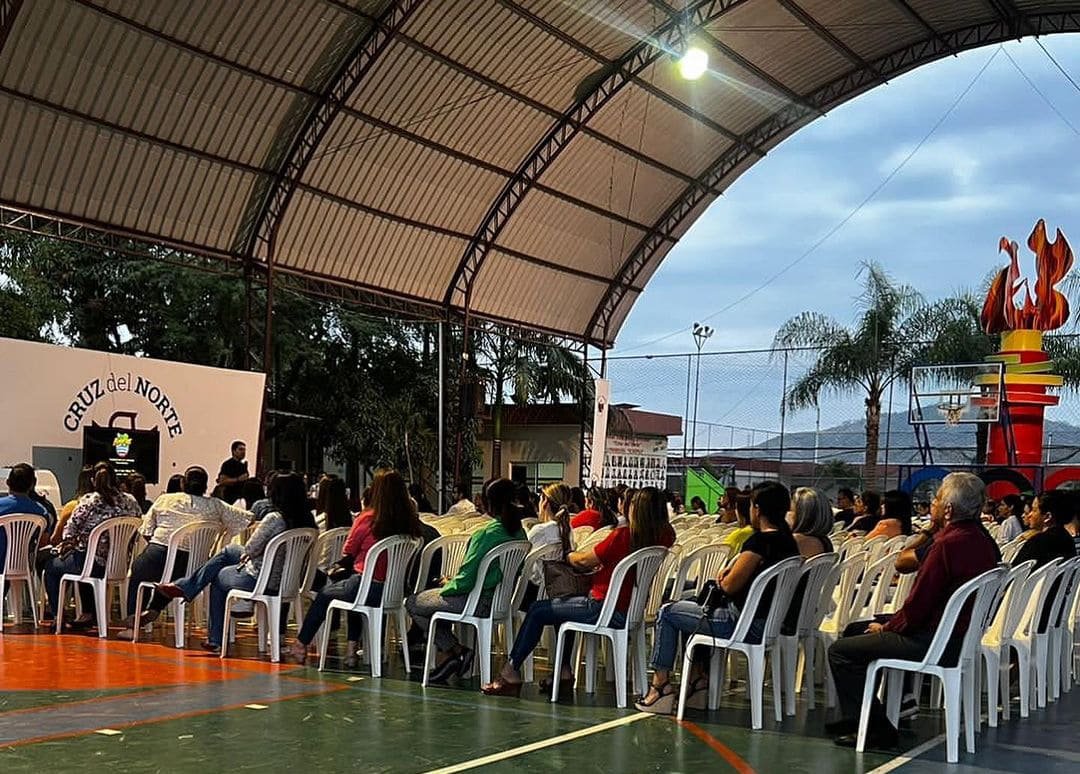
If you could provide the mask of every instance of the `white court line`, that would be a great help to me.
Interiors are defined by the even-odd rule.
[[[658,716],[651,713],[639,712],[632,715],[536,742],[483,757],[427,772],[427,774],[451,774],[476,768],[584,737],[629,724],[638,721]]]
[[[886,774],[910,762],[924,753],[940,744],[946,740],[946,734],[941,734],[914,748],[898,756],[884,764],[869,771],[865,774]]]

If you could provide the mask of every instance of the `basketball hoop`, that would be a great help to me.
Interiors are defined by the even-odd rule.
[[[945,424],[951,427],[955,427],[959,425],[962,418],[963,412],[963,408],[952,408],[950,407],[944,410]]]
[[[944,419],[944,423],[948,426],[955,427],[960,424],[967,409],[967,400],[963,394],[958,394],[954,395],[949,395],[947,399],[941,402],[937,405],[937,409]]]

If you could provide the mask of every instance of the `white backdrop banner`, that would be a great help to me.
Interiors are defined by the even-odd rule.
[[[245,440],[251,473],[255,472],[265,376],[260,373],[244,372],[0,338],[0,358],[7,378],[0,394],[0,467],[24,461],[55,471],[67,496],[82,463],[84,427],[124,427],[139,431],[156,431],[159,438],[158,486],[147,487],[153,494],[163,490],[167,478],[194,463],[206,467],[213,482],[221,462],[229,456],[231,441]]]
[[[610,396],[610,380],[602,378],[596,378],[594,385],[594,420],[592,429],[589,483],[599,483],[603,478],[605,449],[607,437],[607,430]]]

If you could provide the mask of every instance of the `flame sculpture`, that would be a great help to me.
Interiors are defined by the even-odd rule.
[[[1059,328],[1067,321],[1070,312],[1067,298],[1055,288],[1073,266],[1073,255],[1070,246],[1059,228],[1053,242],[1048,242],[1044,219],[1039,219],[1028,239],[1028,246],[1036,256],[1037,279],[1035,285],[1035,300],[1032,299],[1027,279],[1020,279],[1017,243],[1002,236],[998,249],[1010,255],[1010,265],[999,272],[990,287],[981,314],[981,322],[986,333],[991,334],[1017,330],[1049,331]],[[1023,302],[1018,306],[1016,298],[1023,290]]]
[[[994,278],[981,313],[982,328],[989,334],[1002,334],[999,352],[986,358],[990,362],[1005,363],[1002,419],[990,428],[987,462],[991,465],[1040,465],[1043,458],[1043,428],[1045,407],[1059,404],[1059,396],[1049,393],[1048,389],[1062,386],[1062,377],[1052,373],[1053,363],[1042,349],[1042,333],[1059,328],[1067,321],[1070,311],[1067,298],[1055,287],[1073,267],[1073,254],[1065,237],[1058,228],[1053,242],[1048,242],[1045,221],[1040,218],[1028,239],[1028,246],[1036,256],[1037,275],[1033,299],[1027,279],[1021,279],[1017,243],[1002,237],[998,249],[1009,254],[1011,263]],[[997,388],[997,375],[984,375],[976,378],[977,383],[989,389]],[[993,497],[1005,492],[993,492]]]

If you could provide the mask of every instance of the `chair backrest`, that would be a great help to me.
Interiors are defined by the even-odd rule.
[[[889,567],[894,565],[895,559],[891,557],[883,557],[871,562],[868,552],[868,563],[852,604],[852,616],[859,617],[869,608],[872,596],[879,581],[887,572]]]
[[[521,522],[523,530],[527,531],[539,523],[539,519],[534,517],[526,517],[528,518],[523,518]]]
[[[498,562],[502,577],[493,592],[490,609],[490,617],[497,619],[505,618],[509,610],[511,597],[515,588],[518,574],[525,558],[532,548],[528,540],[513,540],[500,544],[489,550],[481,560],[476,578],[476,582],[467,599],[463,614],[469,616],[475,616],[483,590],[484,581],[493,565]]]
[[[668,553],[664,546],[650,546],[633,552],[621,560],[613,570],[608,587],[608,592],[598,618],[597,627],[610,627],[614,615],[617,611],[618,598],[629,574],[633,571],[633,589],[629,607],[625,614],[625,628],[633,629],[644,621],[644,610],[648,601],[655,577]]]
[[[970,600],[974,597],[969,620],[961,649],[961,659],[972,658],[985,630],[992,607],[1006,574],[1005,567],[998,566],[967,581],[952,594],[946,605],[935,635],[922,662],[923,666],[940,665],[959,622],[960,615]]]
[[[291,600],[300,592],[311,552],[320,533],[314,528],[287,529],[273,538],[267,543],[253,595],[279,596],[283,599]],[[277,562],[281,561],[281,570],[276,590],[269,590],[269,586]],[[282,557],[279,561],[279,553]]]
[[[1067,560],[1063,563],[1055,599],[1052,606],[1048,626],[1055,628],[1060,627],[1064,621],[1066,606],[1070,607],[1078,579],[1078,568],[1080,568],[1080,557]]]
[[[134,536],[143,523],[140,517],[114,517],[105,520],[92,529],[87,538],[87,552],[82,573],[85,578],[91,576],[99,542],[103,540],[108,542],[108,551],[104,579],[111,582],[126,579],[128,572],[134,547]]]
[[[580,526],[572,529],[571,534],[571,542],[574,547],[580,547],[587,538],[594,532],[594,528],[590,526]]]
[[[800,569],[800,579],[805,579],[796,630],[800,637],[819,627],[827,609],[822,603],[824,590],[829,580],[838,578],[835,572],[840,560],[838,554],[832,552],[820,554],[805,560]]]
[[[885,609],[889,612],[895,612],[901,608],[909,595],[917,579],[918,572],[916,571],[907,573],[899,574],[892,599]]]
[[[441,551],[441,562],[440,575],[447,577],[452,577],[457,574],[463,562],[470,536],[466,534],[444,534],[425,545],[420,555],[420,562],[417,580],[416,593],[424,590],[427,579],[430,574],[432,561],[435,553]]]
[[[1032,570],[1025,586],[1023,595],[1025,602],[1015,629],[1007,629],[1006,633],[1012,636],[1020,636],[1034,633],[1043,607],[1046,602],[1054,580],[1057,576],[1062,559],[1056,558],[1039,568]]]
[[[523,602],[529,584],[535,576],[539,581],[536,599],[538,600],[547,598],[546,588],[543,573],[535,571],[538,566],[542,567],[542,562],[546,560],[557,560],[562,559],[562,549],[560,543],[550,543],[532,549],[524,559],[521,573],[510,604],[511,610],[518,610]]]
[[[585,537],[585,538],[578,547],[578,550],[583,550],[594,547],[607,538],[613,528],[609,526],[605,526],[595,530]]]
[[[670,581],[671,585],[671,599],[678,599],[678,595],[675,590],[675,581],[680,563],[680,556],[670,548],[654,577],[652,587],[649,592],[649,596],[643,614],[643,620],[648,624],[654,623],[658,615],[659,609],[665,601],[665,590]]]
[[[385,609],[396,609],[401,606],[406,592],[405,586],[408,570],[412,560],[422,545],[422,540],[408,535],[395,535],[378,541],[368,550],[365,558],[363,578],[353,605],[366,605],[371,585],[375,580],[375,569],[381,557],[385,555],[386,565],[382,597],[380,605]]]
[[[829,617],[837,632],[842,632],[850,622],[858,581],[866,568],[866,555],[860,551],[842,559],[838,569],[839,573],[838,581],[835,586],[835,606],[832,613]],[[824,591],[832,597],[831,589],[827,587]]]
[[[1035,563],[1034,560],[1029,560],[1010,568],[1002,581],[996,608],[988,626],[987,633],[1002,636],[1011,636],[1015,631],[1026,604],[1025,592],[1028,587],[1028,581]]]
[[[867,606],[870,613],[874,615],[884,613],[889,599],[889,593],[899,574],[895,564],[899,555],[899,551],[891,553],[887,553],[879,557],[878,562],[882,568],[881,572]]]
[[[744,605],[739,614],[738,621],[731,637],[733,641],[747,641],[753,620],[760,618],[759,611],[764,593],[769,586],[773,585],[773,594],[765,621],[762,643],[774,641],[788,609],[804,562],[801,556],[794,556],[783,560],[763,571],[752,582]]]
[[[876,536],[878,537],[864,539],[863,548],[869,555],[869,563],[872,564],[879,559],[886,543],[890,539],[884,536]]]
[[[347,527],[340,527],[320,532],[313,549],[309,554],[303,578],[300,585],[300,592],[312,590],[317,571],[326,567],[334,562],[342,556],[344,545],[351,529]]]
[[[851,536],[843,542],[840,551],[841,559],[843,560],[852,555],[863,552],[864,548],[865,540],[864,536]]]
[[[178,550],[185,550],[188,554],[187,574],[192,574],[208,560],[215,545],[225,531],[219,521],[195,520],[182,525],[171,534],[168,541],[166,560],[160,582],[165,583],[172,580]]]
[[[681,557],[671,594],[673,599],[680,599],[687,581],[691,579],[695,581],[695,593],[701,590],[705,582],[716,578],[732,553],[731,547],[727,545],[708,544],[695,549]]]
[[[1014,539],[1000,548],[1003,561],[1007,562],[1011,562],[1022,547],[1025,541],[1019,537]]]
[[[0,566],[0,575],[27,576],[31,573],[33,560],[47,524],[46,518],[35,514],[10,514],[0,517],[0,529],[6,533],[7,551],[4,564]],[[4,590],[0,589],[0,595]]]

